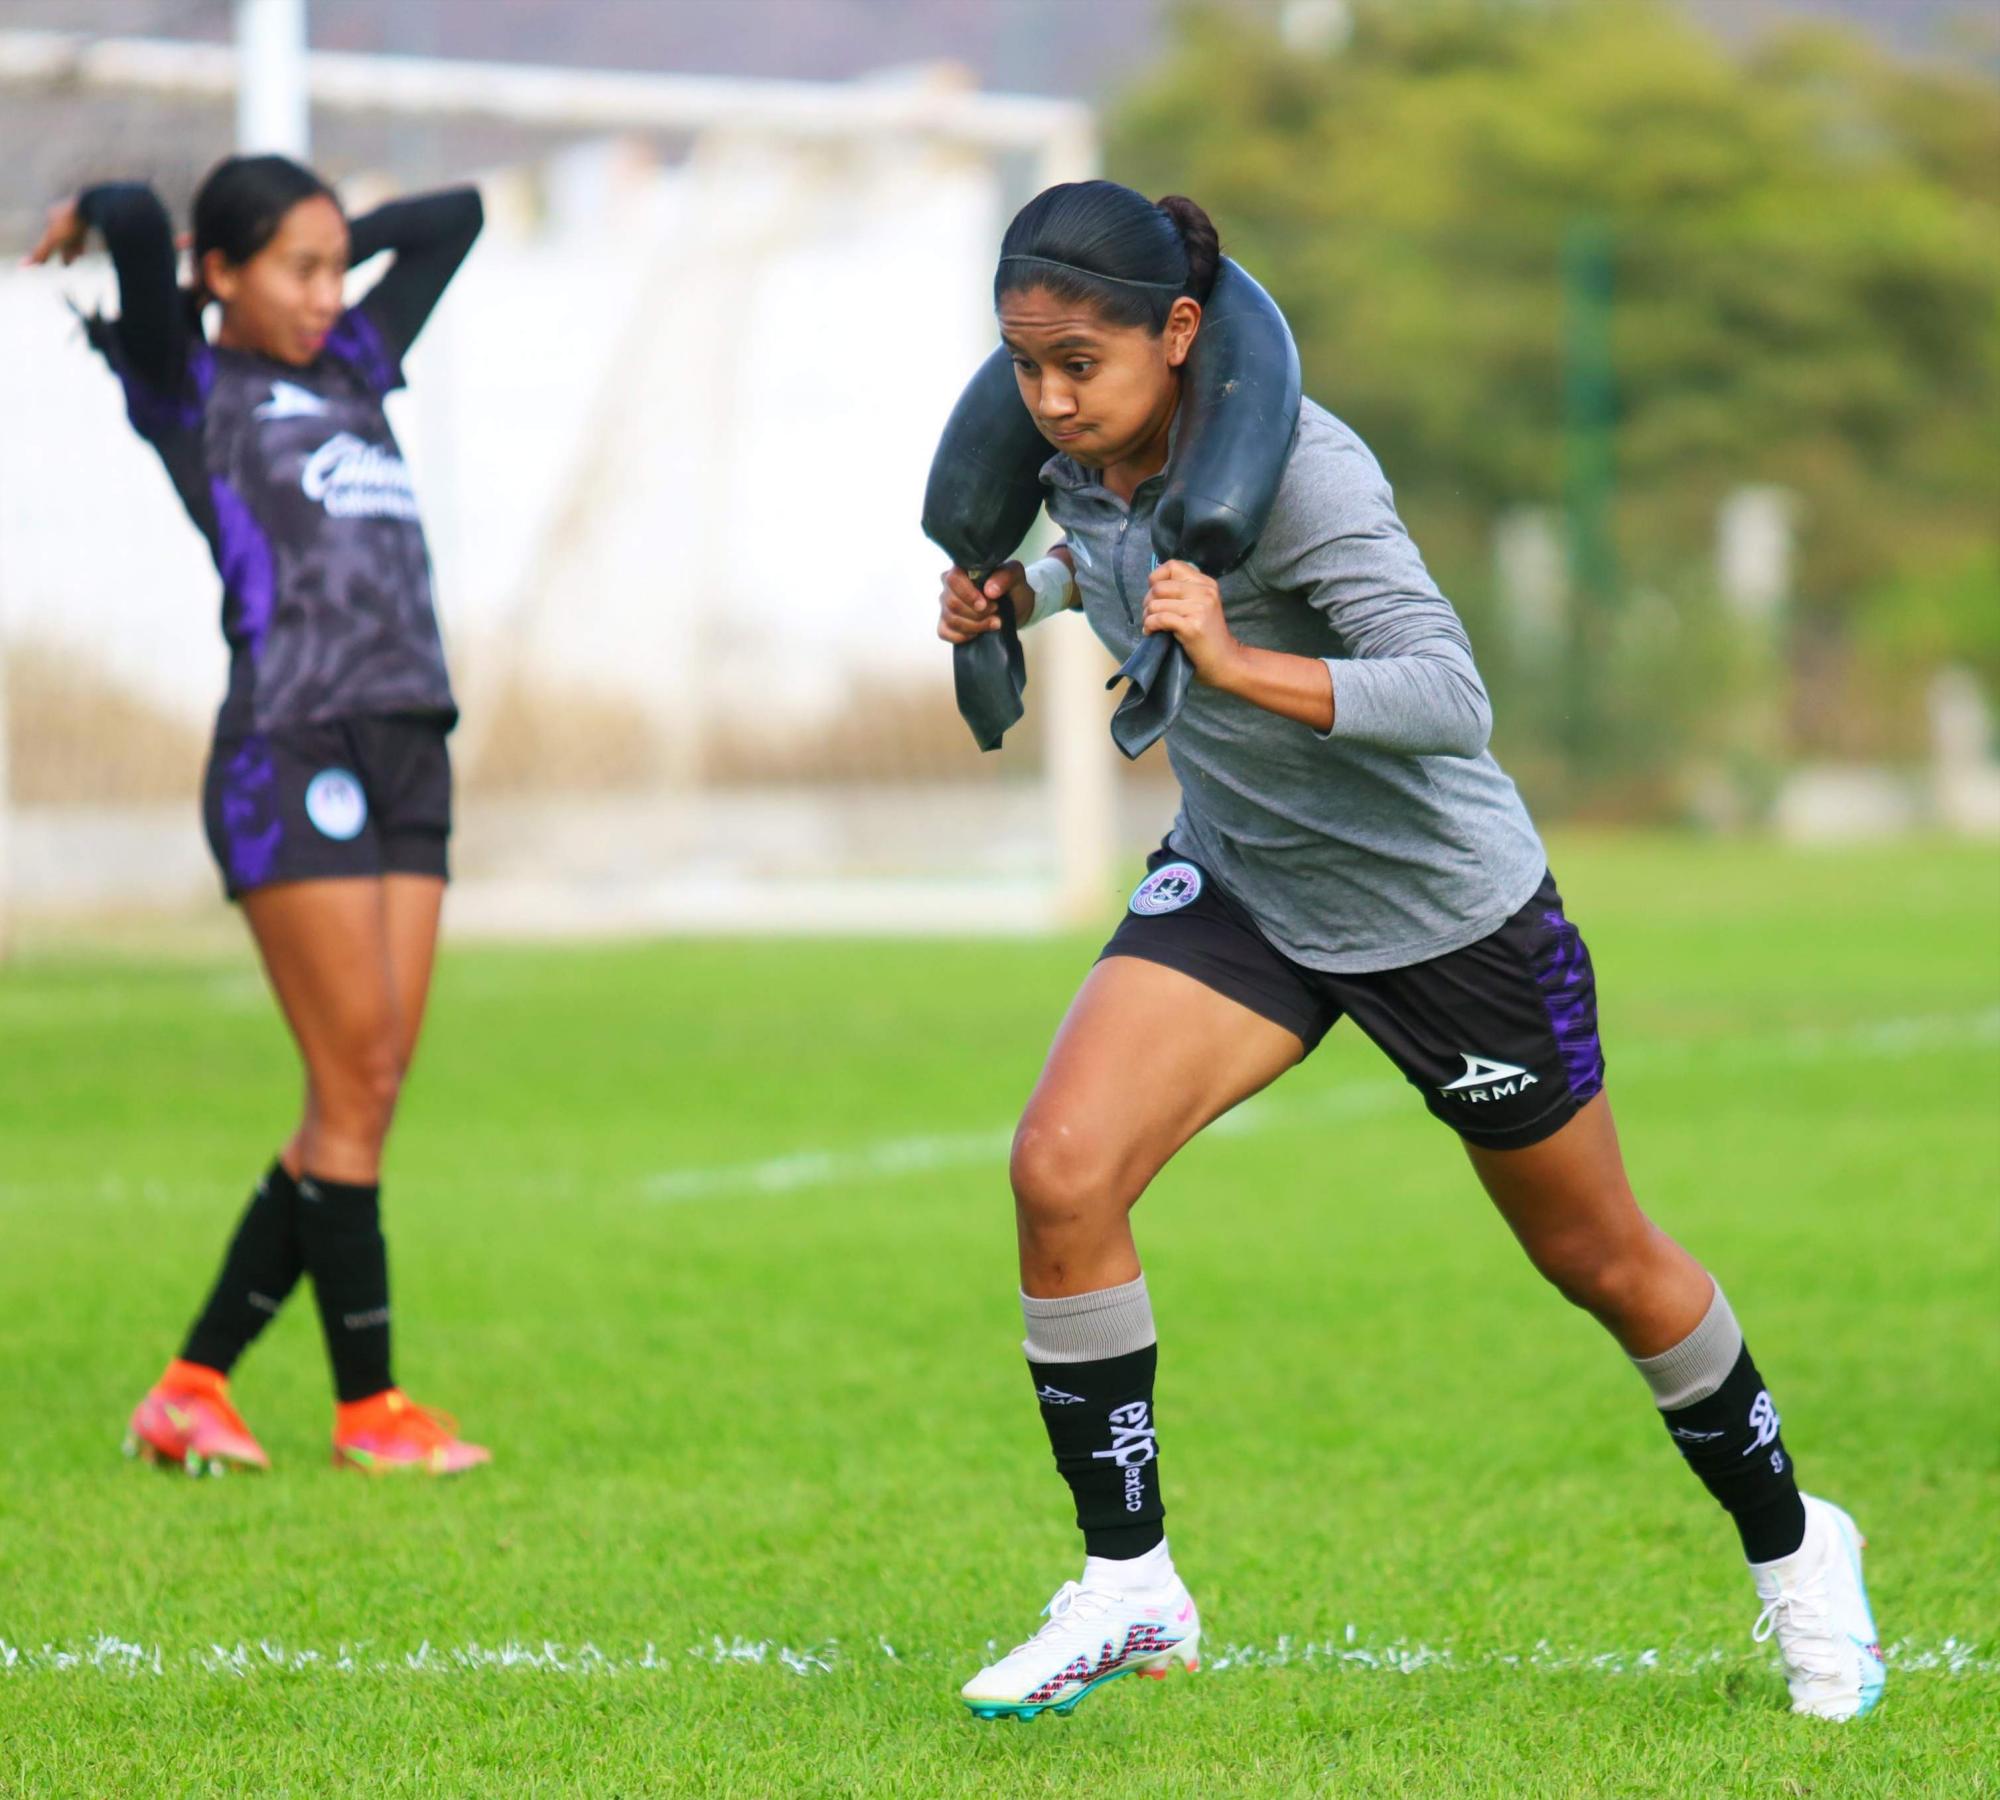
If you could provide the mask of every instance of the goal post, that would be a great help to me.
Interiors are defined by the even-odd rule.
[[[950,672],[926,616],[941,557],[916,527],[929,444],[992,335],[986,279],[1008,199],[1098,170],[1091,113],[1068,100],[975,92],[948,75],[825,84],[309,52],[295,61],[313,112],[497,121],[570,143],[536,194],[505,170],[489,179],[490,234],[415,352],[412,394],[395,403],[433,531],[441,607],[467,721],[454,745],[466,787],[453,915],[461,926],[505,932],[672,930],[1024,931],[1081,925],[1106,911],[1116,855],[1117,770],[1106,728],[1108,660],[1079,617],[1031,629],[1029,715],[1001,753],[980,759],[949,712]],[[0,31],[0,85],[230,104],[256,35],[300,0],[240,0],[238,46]],[[911,277],[914,314],[939,350],[921,358],[922,395],[888,404],[814,361],[798,320],[858,318],[851,293],[877,257]],[[541,245],[519,224],[582,166],[638,223],[612,243]],[[654,181],[629,180],[610,143],[635,133],[687,147]],[[304,120],[267,95],[262,112],[239,103],[241,129],[274,143]],[[790,434],[822,450],[809,485],[770,454]],[[846,583],[822,615],[800,610],[833,572]],[[206,606],[180,612],[175,630],[213,632]],[[6,807],[0,804],[0,884],[8,881]]]

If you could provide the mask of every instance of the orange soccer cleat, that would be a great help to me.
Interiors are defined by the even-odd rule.
[[[227,1377],[213,1368],[175,1359],[133,1412],[125,1441],[125,1453],[157,1465],[179,1465],[191,1476],[222,1475],[231,1468],[268,1470],[269,1459],[229,1400]]]
[[[491,1461],[490,1450],[461,1440],[453,1417],[413,1403],[399,1389],[391,1388],[363,1400],[337,1405],[332,1454],[336,1466],[353,1468],[373,1476],[408,1471],[438,1475],[456,1474]]]

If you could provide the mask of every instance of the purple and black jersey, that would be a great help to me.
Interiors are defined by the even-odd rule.
[[[395,204],[352,223],[353,261],[393,248],[396,264],[361,303],[345,312],[317,358],[304,368],[207,343],[192,329],[173,281],[171,237],[164,210],[147,188],[94,188],[83,199],[85,218],[104,232],[119,270],[122,317],[93,323],[92,340],[122,379],[131,423],[158,451],[191,517],[209,542],[223,585],[223,628],[231,650],[231,679],[217,722],[220,733],[257,732],[375,714],[450,720],[456,716],[433,605],[427,548],[405,462],[384,412],[385,395],[402,384],[401,358],[480,228],[479,198],[468,189]]]

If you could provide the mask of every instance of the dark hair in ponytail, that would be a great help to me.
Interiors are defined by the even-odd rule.
[[[331,188],[311,170],[281,155],[230,156],[212,168],[197,190],[193,207],[193,241],[194,283],[188,294],[189,309],[197,319],[208,299],[201,274],[206,254],[217,250],[232,266],[248,262],[271,242],[287,213],[302,200],[322,196],[339,203]]]
[[[1006,293],[1041,287],[1062,301],[1087,304],[1112,325],[1143,326],[1158,336],[1176,299],[1185,295],[1205,303],[1212,289],[1220,261],[1219,236],[1205,211],[1193,200],[1174,194],[1155,204],[1131,188],[1103,179],[1052,186],[1027,203],[1014,218],[1004,235],[994,286],[995,306]]]

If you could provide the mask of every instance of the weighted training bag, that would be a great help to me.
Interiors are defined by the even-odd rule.
[[[1269,516],[1296,433],[1301,400],[1301,376],[1295,343],[1283,315],[1264,289],[1233,260],[1223,259],[1184,372],[1176,446],[1150,529],[1156,563],[1183,559],[1217,580],[1247,560]],[[1193,675],[1186,653],[1170,632],[1144,636],[1109,684],[1131,681],[1110,722],[1112,739],[1128,758],[1136,758],[1165,732],[1182,706]]]
[[[1011,557],[1033,525],[1042,501],[1039,470],[1052,452],[1020,396],[1010,352],[1002,345],[984,361],[952,411],[934,456],[926,488],[921,528],[977,584]],[[953,673],[958,707],[982,752],[998,748],[1005,731],[1022,717],[1026,671],[1012,599],[999,602],[1002,628],[953,647]]]
[[[1269,514],[1296,431],[1301,392],[1298,358],[1288,326],[1270,296],[1233,260],[1224,258],[1183,373],[1176,446],[1151,526],[1155,560],[1183,559],[1217,578],[1248,557]],[[926,491],[922,528],[962,568],[979,580],[1012,555],[1031,526],[1041,503],[1040,468],[1051,453],[1019,396],[1009,353],[1003,346],[986,359],[954,409],[935,454]],[[982,750],[994,748],[1021,714],[1025,671],[1011,603],[1002,602],[1003,629],[954,648],[954,677],[959,707]],[[1112,718],[1112,737],[1126,757],[1136,757],[1166,731],[1186,697],[1192,666],[1170,633],[1143,639],[1109,684],[1132,682]]]

